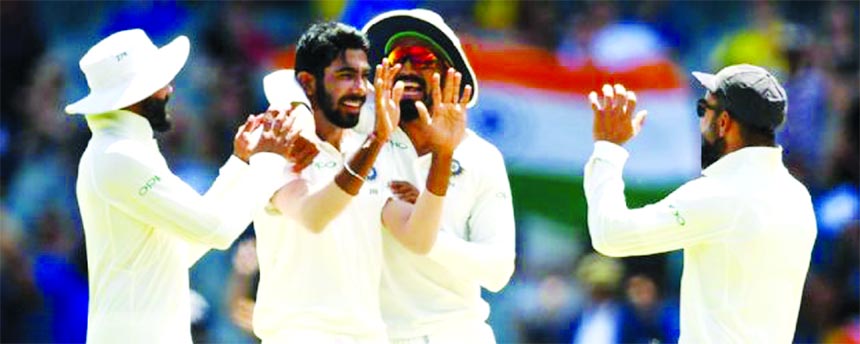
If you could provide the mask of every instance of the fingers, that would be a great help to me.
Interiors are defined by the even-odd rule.
[[[465,108],[471,99],[472,93],[472,86],[470,85],[466,85],[461,99],[460,104]]]
[[[267,132],[272,130],[273,123],[271,123],[273,122],[265,119],[266,118],[261,118],[260,120],[262,124],[264,132]]]
[[[446,74],[444,87],[442,97],[442,102],[446,103],[450,103],[453,101],[455,92],[454,84],[459,83],[456,79],[456,74],[457,74],[453,68],[449,68]],[[455,90],[459,91],[459,87]]]
[[[408,182],[404,181],[393,181],[388,184],[393,193],[400,199],[407,202],[414,204],[419,194],[418,189],[414,186]]]
[[[592,109],[595,113],[596,114],[601,111],[602,111],[602,108],[596,92],[594,91],[593,91],[589,93],[588,98],[591,104]]]
[[[381,110],[383,105],[386,97],[386,91],[384,88],[384,80],[381,76],[383,68],[381,65],[377,65],[376,74],[376,79],[374,80],[375,98],[375,104],[378,114],[380,108]]]
[[[390,67],[390,68],[387,74],[386,81],[389,86],[394,84],[395,82],[396,77],[402,67],[402,65],[398,63]]]
[[[627,92],[624,86],[620,84],[614,84],[614,99],[613,108],[615,109],[615,113],[620,115],[622,114],[626,114],[624,111],[624,107],[627,103]]]
[[[392,101],[399,106],[399,104],[402,98],[404,92],[405,86],[404,82],[400,81],[397,81],[394,86],[392,93]]]
[[[434,105],[442,104],[442,94],[440,86],[440,82],[441,78],[439,73],[434,73],[431,82],[431,94]]]
[[[647,116],[647,111],[645,110],[640,110],[635,116],[632,120],[633,132],[634,136],[638,134],[644,126],[645,120]]]
[[[295,172],[301,171],[312,163],[314,159],[318,154],[319,150],[316,145],[304,138],[299,136],[294,143],[298,147],[297,158],[295,164],[293,168]]]
[[[234,140],[239,138],[243,136],[244,135],[248,134],[252,131],[252,127],[254,123],[253,119],[254,119],[253,115],[248,115],[248,116],[245,122],[241,125],[237,131],[236,135],[234,136]]]
[[[626,95],[627,100],[625,108],[626,115],[632,118],[637,104],[637,98],[634,92],[632,91],[627,91],[627,97]]]
[[[419,118],[420,121],[427,125],[431,125],[431,119],[429,113],[429,112],[426,106],[421,100],[415,102],[415,105],[418,112]]]
[[[612,87],[608,84],[604,84],[602,88],[603,96],[603,100],[601,106],[604,111],[610,110],[613,104],[614,100],[614,92]]]

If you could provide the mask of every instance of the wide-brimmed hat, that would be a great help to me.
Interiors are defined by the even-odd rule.
[[[297,109],[293,113],[296,117],[294,121],[293,128],[301,132],[304,137],[311,138],[315,136],[315,124],[312,112],[312,105],[305,92],[296,79],[294,70],[290,69],[281,69],[266,75],[263,79],[263,83],[264,93],[270,105],[269,110],[287,111],[295,104],[301,104],[305,106],[301,109]]]
[[[414,9],[412,10],[396,10],[383,13],[370,20],[362,30],[367,36],[370,46],[368,57],[372,64],[379,63],[390,51],[393,39],[410,35],[425,40],[441,50],[453,63],[452,67],[462,74],[461,92],[466,85],[471,85],[473,90],[471,99],[466,107],[472,107],[477,102],[478,94],[478,86],[475,74],[465,54],[462,49],[460,41],[453,31],[436,12],[424,9]]]
[[[156,47],[143,30],[133,29],[114,33],[93,46],[80,60],[79,65],[86,78],[90,91],[86,97],[66,106],[65,111],[70,114],[97,114],[126,107],[147,98],[171,82],[184,65],[189,54],[190,44],[187,37],[180,36],[161,48]]]

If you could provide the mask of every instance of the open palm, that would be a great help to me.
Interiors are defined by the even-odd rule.
[[[472,89],[470,85],[466,86],[461,97],[459,93],[462,78],[462,74],[451,68],[446,72],[446,80],[444,90],[440,89],[440,74],[434,74],[431,87],[433,102],[433,114],[432,121],[426,106],[421,102],[416,102],[416,107],[421,121],[428,125],[427,131],[432,149],[437,152],[452,152],[462,139],[465,133],[466,121],[466,105],[470,100]]]

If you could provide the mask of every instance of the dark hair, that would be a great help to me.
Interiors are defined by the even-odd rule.
[[[296,50],[295,70],[297,75],[302,71],[310,73],[318,78],[322,77],[324,69],[332,63],[337,57],[342,56],[347,49],[360,49],[366,52],[369,50],[369,43],[365,35],[357,29],[348,25],[336,22],[323,22],[314,24],[300,37]]]
[[[775,137],[775,131],[770,129],[755,127],[739,121],[740,127],[740,136],[743,141],[745,146],[764,146],[771,147],[776,146]]]
[[[726,111],[739,125],[739,129],[740,136],[743,141],[744,146],[776,146],[775,134],[775,130],[768,128],[759,127],[747,122],[744,118],[750,118],[740,114],[736,114],[731,110],[727,109],[723,104],[725,104],[725,94],[721,91],[717,91],[715,94],[717,97],[719,107],[722,111]]]

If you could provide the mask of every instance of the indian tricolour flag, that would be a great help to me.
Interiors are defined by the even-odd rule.
[[[592,132],[593,114],[587,98],[588,91],[597,90],[605,83],[621,83],[638,94],[639,108],[648,110],[649,114],[642,132],[625,146],[632,153],[625,170],[625,177],[644,183],[674,184],[700,174],[699,157],[700,137],[694,99],[685,73],[668,59],[652,58],[622,69],[608,70],[587,62],[575,67],[562,66],[553,53],[538,48],[509,44],[488,44],[466,39],[463,45],[479,81],[480,92],[477,105],[469,111],[469,126],[498,147],[504,154],[510,174],[530,174],[568,176],[580,176],[593,147]]]

